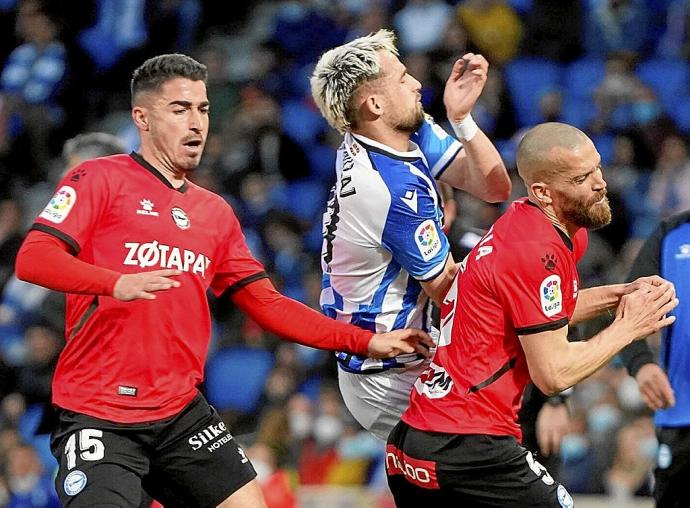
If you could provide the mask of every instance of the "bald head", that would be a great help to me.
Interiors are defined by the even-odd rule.
[[[570,125],[556,122],[551,122],[538,125],[529,130],[519,143],[517,154],[517,166],[520,176],[527,186],[537,181],[546,181],[563,169],[568,167],[568,155],[579,151],[584,147],[592,144],[591,140],[580,130]]]

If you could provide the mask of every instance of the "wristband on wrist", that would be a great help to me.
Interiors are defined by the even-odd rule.
[[[550,405],[555,406],[562,405],[560,404],[565,404],[568,399],[568,395],[559,394],[551,397],[548,397],[545,402]]]
[[[469,113],[467,116],[458,122],[450,121],[453,130],[457,138],[462,142],[468,142],[475,136],[479,129],[478,125],[476,123],[472,117]]]

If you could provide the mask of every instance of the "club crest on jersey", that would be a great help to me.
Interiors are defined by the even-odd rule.
[[[53,196],[48,204],[39,216],[54,223],[61,223],[67,217],[74,205],[77,197],[76,192],[72,187],[64,185]]]
[[[174,207],[171,211],[172,217],[175,223],[179,228],[184,230],[190,228],[190,221],[185,211],[178,207]]]
[[[551,317],[562,311],[562,299],[561,280],[558,275],[550,275],[542,281],[540,289],[540,295],[542,310],[547,317]]]
[[[441,249],[441,240],[438,234],[434,221],[430,219],[421,223],[417,228],[415,232],[415,241],[424,261],[427,261],[433,258]]]
[[[68,474],[64,481],[63,487],[66,494],[70,496],[74,496],[82,491],[85,487],[87,483],[87,478],[86,474],[79,470],[74,470]]]
[[[419,376],[415,382],[414,387],[418,393],[432,399],[438,399],[446,396],[451,390],[453,386],[453,380],[444,368],[432,362],[428,368]]]

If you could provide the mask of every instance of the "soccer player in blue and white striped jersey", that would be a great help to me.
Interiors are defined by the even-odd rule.
[[[392,31],[382,30],[326,52],[317,63],[311,81],[313,97],[325,118],[345,136],[336,158],[336,181],[324,217],[322,260],[323,278],[321,305],[326,315],[376,332],[411,327],[432,331],[430,299],[440,306],[457,270],[443,230],[443,209],[436,185],[437,179],[488,201],[503,201],[510,195],[511,185],[504,165],[494,146],[469,115],[487,80],[488,63],[482,56],[469,53],[455,63],[445,87],[444,98],[448,118],[460,143],[424,114],[420,93],[421,85],[399,60]],[[380,360],[339,353],[339,386],[348,409],[362,426],[384,441],[408,404],[411,386],[429,362],[420,355],[402,355],[392,359]]]

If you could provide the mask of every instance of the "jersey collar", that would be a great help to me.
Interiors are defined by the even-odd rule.
[[[187,181],[185,180],[182,186],[178,188],[174,187],[156,168],[145,160],[138,152],[132,151],[130,155],[135,161],[145,169],[151,173],[168,187],[176,191],[183,193],[185,193],[189,187]]]
[[[567,248],[572,252],[574,249],[573,243],[570,237],[562,230],[552,223],[553,227]],[[536,208],[542,213],[547,220],[549,219],[539,206],[528,199],[523,202],[526,204]]]
[[[423,158],[423,154],[417,145],[411,141],[409,141],[414,150],[402,152],[395,150],[388,146],[366,137],[359,134],[350,133],[356,140],[364,146],[367,150],[377,152],[399,160],[410,162]]]

